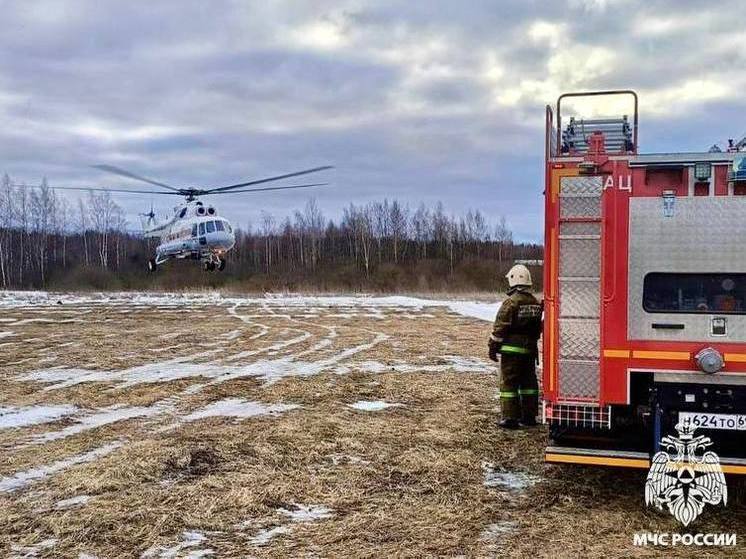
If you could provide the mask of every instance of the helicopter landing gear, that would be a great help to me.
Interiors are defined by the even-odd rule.
[[[157,263],[155,259],[149,259],[147,264],[148,268],[149,273],[154,273],[157,269]]]
[[[217,254],[209,253],[204,255],[202,260],[203,266],[203,270],[207,272],[212,272],[216,270],[221,271],[225,270],[226,264],[226,260],[222,258]]]

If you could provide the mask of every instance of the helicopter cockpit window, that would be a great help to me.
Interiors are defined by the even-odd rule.
[[[199,224],[199,235],[204,235],[205,233],[205,226],[204,222],[200,223]]]
[[[221,221],[219,220],[215,222],[216,230],[219,231],[224,231],[224,223]]]
[[[225,228],[227,232],[231,233],[232,231],[232,229],[230,223],[226,221],[225,224]]]
[[[211,233],[215,232],[215,223],[212,221],[208,221],[210,222],[206,222],[206,227],[207,233]]]
[[[197,224],[194,224],[192,227],[192,234],[191,232],[192,237],[196,237],[198,234],[198,228]]]

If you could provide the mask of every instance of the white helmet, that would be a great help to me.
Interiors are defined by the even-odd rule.
[[[521,264],[517,264],[512,267],[505,277],[508,279],[509,287],[521,286],[525,286],[529,287],[533,285],[530,272],[526,266]]]

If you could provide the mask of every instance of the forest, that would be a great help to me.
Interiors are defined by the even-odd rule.
[[[219,287],[240,291],[367,291],[376,292],[485,291],[504,290],[503,274],[517,260],[541,261],[543,246],[516,242],[504,216],[491,223],[479,210],[471,210],[460,216],[451,216],[440,202],[431,207],[421,204],[414,209],[394,199],[348,206],[337,220],[326,218],[315,199],[309,199],[303,207],[282,217],[263,212],[257,223],[236,224],[236,247],[228,254],[228,267],[224,272],[206,273],[192,260],[169,262],[151,275],[145,265],[157,243],[138,234],[139,224],[128,223],[124,212],[109,192],[88,191],[72,202],[50,187],[46,179],[34,186],[15,184],[7,174],[0,180],[0,285],[3,289],[114,290]],[[537,289],[541,279],[539,266],[533,268]]]

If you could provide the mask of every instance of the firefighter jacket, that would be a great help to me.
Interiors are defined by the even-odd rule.
[[[499,344],[499,354],[537,354],[537,342],[542,332],[542,306],[534,296],[524,288],[517,287],[508,291],[508,298],[502,303],[495,320],[490,342]]]

